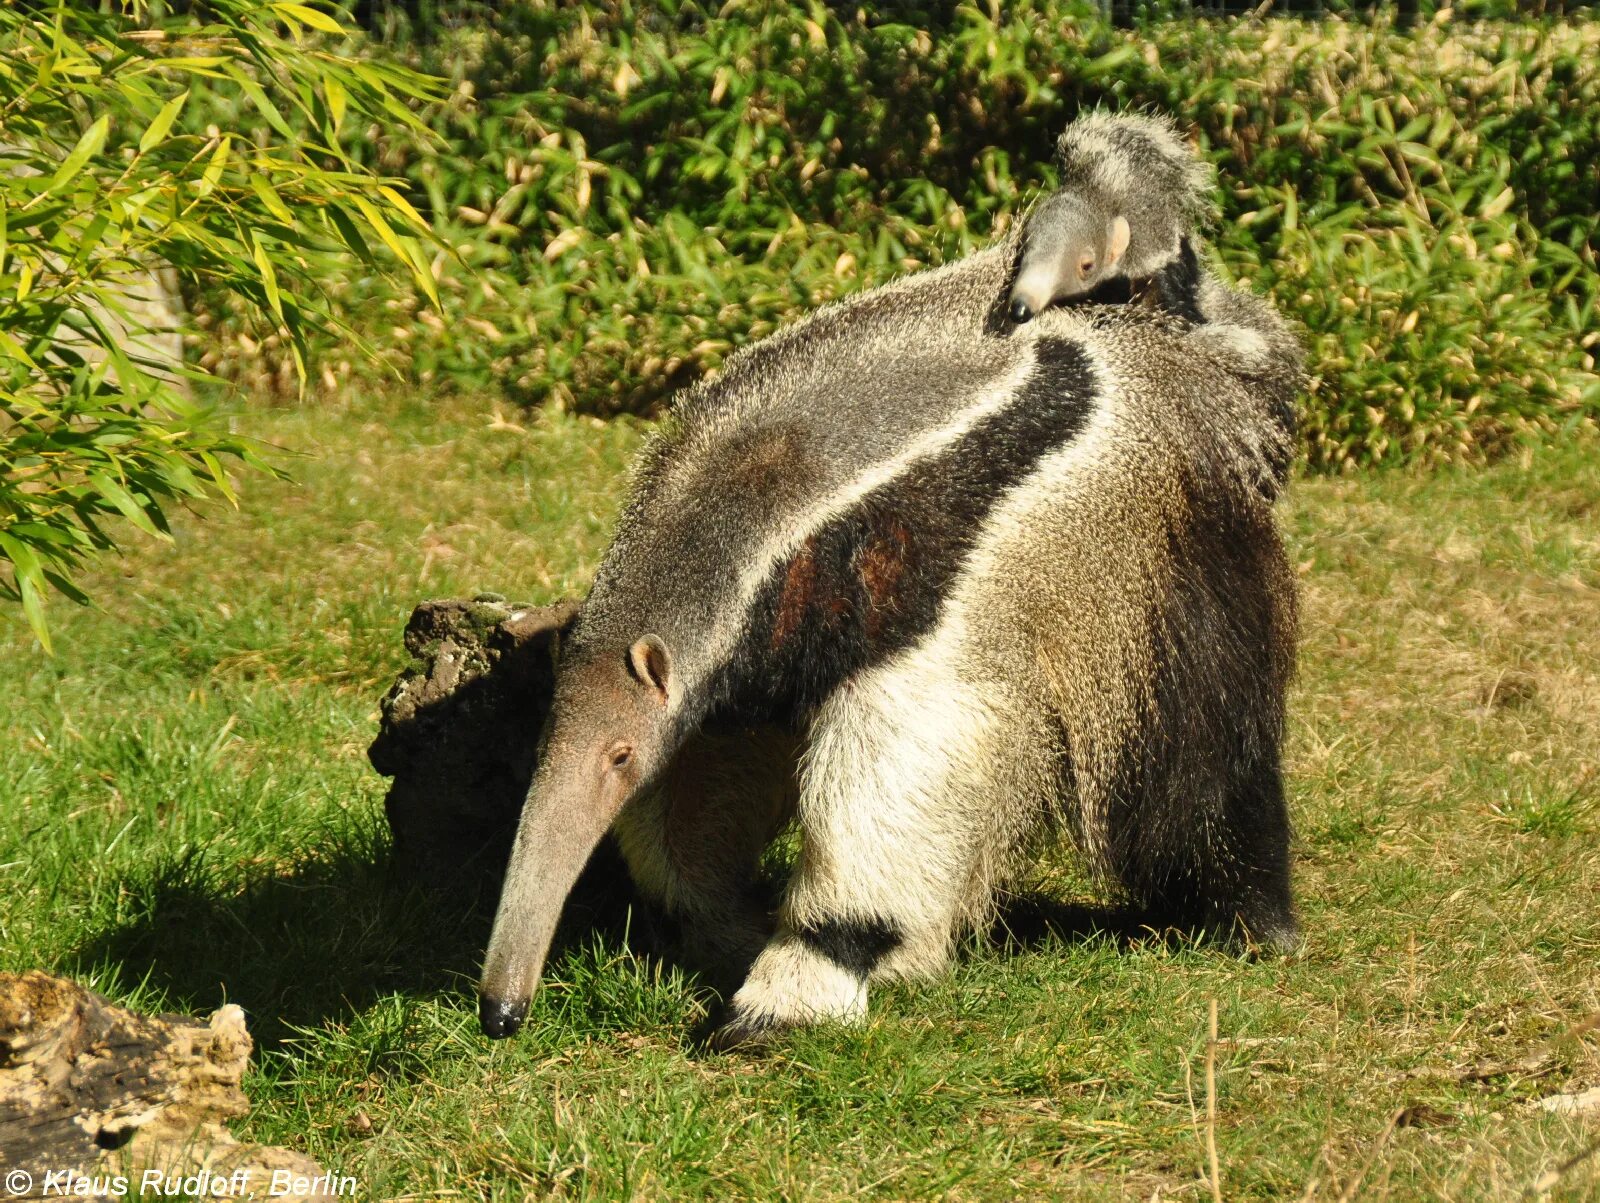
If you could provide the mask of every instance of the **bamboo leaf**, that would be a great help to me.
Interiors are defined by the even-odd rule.
[[[271,184],[265,177],[258,173],[253,173],[249,179],[249,184],[268,211],[286,227],[293,227],[296,219]]]
[[[238,498],[218,458],[210,450],[201,450],[199,456],[207,470],[215,487],[229,502],[237,505]]]
[[[331,126],[330,137],[335,136],[344,119],[348,100],[346,90],[338,80],[331,76],[324,82],[324,92],[327,102]]]
[[[280,111],[246,69],[236,63],[230,63],[227,68],[227,73],[246,94],[256,108],[267,120],[274,130],[287,140],[293,141],[296,136]]]
[[[437,311],[441,308],[441,303],[430,265],[417,239],[408,238],[404,242],[414,277]]]
[[[281,0],[270,6],[283,15],[319,31],[338,35],[347,32],[332,16],[304,4]]]
[[[85,131],[69,154],[43,189],[32,198],[24,208],[31,207],[33,203],[60,191],[74,180],[91,158],[102,149],[108,136],[110,119],[109,115],[102,115]]]
[[[43,573],[44,578],[59,592],[76,604],[83,606],[90,605],[91,598],[60,573],[46,568]]]
[[[232,141],[231,136],[224,135],[220,139],[214,152],[195,187],[196,196],[203,198],[209,196],[215,189],[225,171],[230,154]]]
[[[398,237],[376,206],[359,194],[352,194],[351,200],[374,231],[395,256],[403,261],[407,259],[405,251]]]
[[[32,549],[7,533],[0,532],[0,551],[12,564],[15,580],[25,617],[36,638],[47,653],[53,652],[44,611],[42,587],[44,580],[42,567]]]
[[[104,473],[95,472],[88,474],[88,481],[95,491],[141,531],[159,538],[170,538],[158,529],[147,512],[119,482]]]
[[[378,192],[406,217],[409,222],[419,231],[426,232],[430,230],[428,222],[400,192],[388,185],[383,185],[378,188]]]
[[[251,239],[253,260],[260,274],[261,281],[269,304],[281,323],[284,321],[284,312],[275,270],[271,258],[257,233],[252,230]]]
[[[167,102],[158,113],[141,137],[138,148],[140,153],[145,153],[164,141],[190,95],[190,91],[186,90]]]
[[[337,231],[346,246],[367,264],[375,267],[376,263],[370,247],[351,218],[339,204],[330,204],[326,210],[326,215]]]

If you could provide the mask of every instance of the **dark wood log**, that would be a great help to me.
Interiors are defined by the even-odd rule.
[[[249,1102],[239,1085],[253,1046],[240,1007],[226,1005],[204,1022],[179,1016],[150,1016],[126,1010],[71,981],[37,972],[0,975],[0,1167],[7,1192],[13,1197],[38,1198],[87,1193],[81,1180],[102,1179],[101,1195],[120,1193],[104,1184],[122,1177],[125,1197],[162,1193],[145,1175],[156,1175],[162,1186],[188,1179],[185,1196],[219,1194],[277,1199],[325,1199],[351,1193],[353,1181],[329,1176],[309,1158],[286,1149],[238,1142],[226,1123],[249,1112]]]
[[[575,616],[578,606],[570,601],[542,607],[508,603],[495,594],[472,599],[431,601],[418,605],[405,628],[405,645],[414,660],[381,702],[380,732],[367,753],[376,771],[393,779],[384,805],[399,859],[427,883],[458,886],[463,874],[496,878],[502,870],[534,767],[537,738],[551,701],[558,638]]]
[[[476,598],[429,601],[417,605],[405,628],[404,641],[412,660],[380,704],[380,730],[367,755],[376,771],[393,779],[384,804],[396,860],[408,878],[471,907],[493,905],[535,766],[539,733],[551,705],[560,640],[577,615],[578,605],[570,600],[547,606],[519,605],[487,593]],[[636,949],[659,949],[665,936],[652,910],[641,906],[614,840],[603,840],[570,895],[558,944],[598,928],[625,934]]]

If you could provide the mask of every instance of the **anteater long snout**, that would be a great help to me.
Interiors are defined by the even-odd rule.
[[[1051,304],[1059,278],[1059,273],[1054,262],[1046,263],[1036,256],[1025,259],[1011,292],[1010,314],[1013,320],[1020,323],[1028,321]]]
[[[540,978],[565,901],[588,859],[615,817],[615,810],[592,797],[575,798],[575,791],[553,788],[552,773],[536,773],[513,848],[480,983],[479,1022],[484,1034],[495,1040],[512,1036],[521,1028]]]

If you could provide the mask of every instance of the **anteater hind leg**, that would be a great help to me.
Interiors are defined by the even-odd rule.
[[[1000,734],[1011,730],[992,704],[951,677],[914,662],[860,676],[829,699],[816,717],[802,768],[799,816],[804,846],[779,913],[779,928],[754,965],[711,1042],[719,1049],[759,1043],[776,1032],[822,1020],[852,1021],[865,1015],[869,979],[929,975],[946,966],[956,933],[988,902],[993,876],[1003,860],[1025,794],[993,779],[994,764],[1015,765],[1017,760],[995,750]]]
[[[1175,928],[1285,951],[1298,946],[1299,938],[1290,885],[1290,829],[1277,755],[1273,750],[1241,766],[1222,799],[1169,797],[1147,812],[1124,811],[1111,839],[1115,871],[1153,928]]]
[[[765,848],[793,814],[796,770],[794,736],[772,729],[738,730],[699,735],[685,747],[660,785],[635,799],[617,819],[614,831],[637,888],[676,923],[687,958],[725,987],[737,985],[771,934],[769,907],[758,881],[759,862]]]

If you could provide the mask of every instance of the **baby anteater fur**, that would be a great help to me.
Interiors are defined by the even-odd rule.
[[[1017,274],[1011,289],[1011,317],[1025,322],[1052,303],[1090,300],[1102,303],[1137,300],[1196,323],[1205,320],[1200,307],[1202,267],[1198,253],[1198,231],[1207,217],[1212,189],[1211,172],[1165,118],[1095,112],[1076,119],[1059,137],[1056,154],[1061,186],[1036,204],[1025,217]]]
[[[785,1027],[865,1014],[869,981],[940,972],[960,934],[988,917],[996,889],[1040,832],[1065,829],[1099,876],[1150,919],[1281,948],[1296,942],[1280,749],[1295,633],[1295,591],[1270,505],[1292,451],[1288,418],[1302,376],[1298,348],[1270,308],[1213,280],[1200,301],[1253,333],[1271,353],[1235,358],[1162,312],[1131,306],[1060,306],[998,331],[1018,253],[1016,240],[835,305],[731,358],[720,376],[685,393],[643,457],[626,510],[562,657],[554,705],[512,858],[482,981],[481,1023],[493,1037],[515,1032],[537,983],[562,899],[595,842],[613,826],[638,886],[674,915],[707,957],[743,974],[715,1043],[756,1042]],[[760,852],[788,822],[798,823],[803,849],[774,916],[755,890]]]
[[[1193,353],[1223,358],[1232,372],[1278,382],[1296,375],[1303,354],[1298,342],[1266,304],[1248,292],[1228,286],[1201,263],[1201,231],[1211,207],[1214,182],[1211,170],[1165,117],[1094,112],[1076,119],[1062,134],[1055,150],[1062,185],[1028,211],[1019,233],[1007,315],[1012,323],[1025,322],[1051,304],[1140,304],[1197,326],[1189,345]],[[1293,396],[1279,389],[1277,414],[1286,432],[1294,433]],[[1286,459],[1265,487],[1272,493],[1282,486],[1288,467]]]

